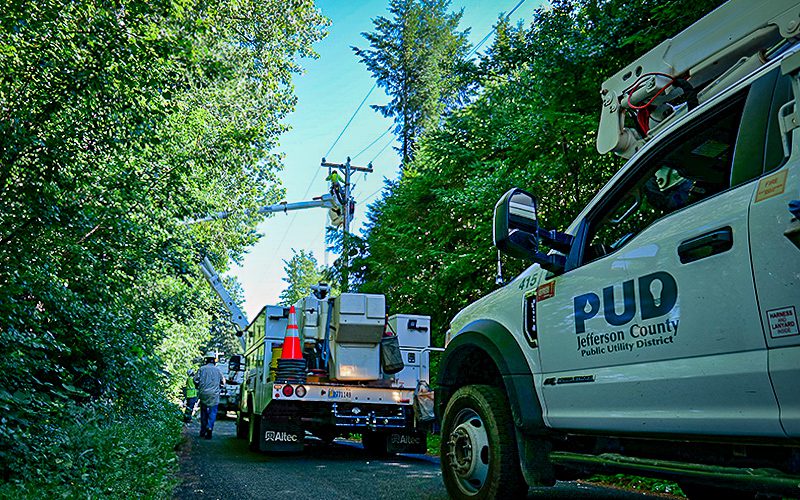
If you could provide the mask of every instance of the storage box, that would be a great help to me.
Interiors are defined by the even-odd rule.
[[[408,347],[413,347],[419,349],[424,349],[430,347],[430,316],[426,316],[405,314],[397,314],[389,317],[389,322],[390,330],[397,334],[401,348]]]
[[[430,381],[430,352],[426,350],[430,345],[430,316],[402,314],[390,316],[389,321],[390,330],[397,334],[404,363],[404,369],[394,375],[394,384],[400,387],[415,388],[419,380]]]
[[[385,315],[385,296],[376,294],[366,294],[344,293],[335,299],[332,321],[331,342],[336,343],[361,344],[379,344],[380,340],[384,333]]]
[[[376,380],[381,377],[380,364],[380,344],[349,344],[335,343],[333,347],[330,368],[331,377],[336,380],[345,381],[349,380],[356,381],[365,381]]]
[[[305,343],[311,343],[324,340],[325,330],[325,323],[327,319],[327,310],[328,304],[326,299],[321,300],[313,296],[309,296],[299,300],[295,305],[298,321],[298,327],[301,337]]]

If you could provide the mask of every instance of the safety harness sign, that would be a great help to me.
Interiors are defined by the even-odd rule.
[[[767,316],[770,334],[771,338],[777,338],[800,334],[798,327],[796,312],[793,306],[767,311]]]

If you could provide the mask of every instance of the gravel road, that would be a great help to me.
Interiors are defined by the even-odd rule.
[[[180,484],[175,491],[174,499],[218,499],[222,500],[277,499],[288,500],[325,499],[371,500],[378,499],[446,499],[447,495],[441,477],[438,458],[424,455],[405,455],[379,460],[367,457],[359,444],[338,440],[330,446],[325,446],[320,442],[309,439],[304,453],[295,455],[272,456],[250,452],[244,440],[235,439],[235,423],[231,420],[217,421],[212,440],[199,439],[199,425],[195,422],[185,428],[185,441],[181,448]],[[553,488],[529,489],[528,499],[609,499],[635,500],[663,498],[572,482],[560,482]]]

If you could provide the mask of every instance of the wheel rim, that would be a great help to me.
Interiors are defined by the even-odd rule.
[[[485,425],[481,417],[473,409],[463,409],[456,416],[453,429],[448,437],[447,448],[448,464],[460,490],[468,495],[476,495],[484,485],[488,476],[489,468],[489,440]]]

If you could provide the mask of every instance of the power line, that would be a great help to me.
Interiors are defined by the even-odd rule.
[[[354,160],[369,149],[381,139],[388,133],[392,130],[393,126],[389,126],[386,130],[368,145],[360,151],[355,155],[351,158]]]
[[[396,140],[393,136],[378,152],[373,159],[371,159],[369,163],[373,163],[383,152],[390,144]]]
[[[358,202],[360,204],[362,204],[376,195],[384,189],[383,185],[382,187],[372,193]]]
[[[478,49],[495,33],[497,29],[497,25],[495,25],[491,31],[465,56],[468,58],[477,52]],[[508,20],[510,17],[526,0],[520,0],[511,11],[504,16],[504,20]]]
[[[351,124],[358,113],[372,93],[377,87],[377,82],[375,82],[360,103],[337,137],[331,145],[323,157],[324,158],[328,157],[334,148]],[[315,181],[319,174],[319,170],[316,170],[302,198],[305,199],[310,191]]]
[[[354,119],[367,100],[371,94],[377,87],[377,81],[376,81],[366,95],[354,112],[334,142],[330,147],[324,156],[324,157],[328,157],[333,149]]]

